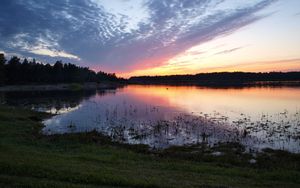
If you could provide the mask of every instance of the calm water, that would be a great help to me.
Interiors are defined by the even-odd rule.
[[[44,121],[45,126],[43,130],[44,134],[57,134],[75,132],[80,132],[96,130],[110,136],[117,141],[135,144],[147,144],[154,148],[164,148],[174,145],[181,145],[196,144],[204,142],[211,145],[221,142],[239,142],[251,149],[258,150],[264,148],[282,149],[300,153],[300,88],[290,88],[286,87],[278,88],[263,87],[257,88],[256,87],[239,89],[220,89],[204,88],[188,86],[184,87],[166,86],[133,86],[99,92],[71,93],[56,93],[56,96],[42,94],[36,94],[34,102],[27,102],[32,109],[51,112],[58,115]],[[30,94],[27,99],[22,97],[23,101],[29,101]],[[9,102],[10,98],[5,99]]]

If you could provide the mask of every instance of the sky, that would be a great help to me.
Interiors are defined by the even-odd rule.
[[[17,55],[21,57],[35,58],[40,61],[52,63],[58,60],[74,63],[80,66],[87,66],[96,71],[100,70],[115,73],[119,76],[125,77],[145,75],[191,74],[203,72],[240,71],[262,72],[277,71],[300,71],[300,0],[253,0],[249,1],[235,0],[42,0],[1,0],[0,13],[0,51],[8,56]]]

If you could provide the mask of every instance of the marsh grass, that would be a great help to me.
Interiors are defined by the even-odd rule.
[[[0,106],[0,187],[120,187],[299,187],[300,181],[299,155],[280,151],[267,150],[256,157],[257,163],[252,165],[247,161],[254,157],[250,154],[244,154],[243,146],[226,144],[208,148],[204,146],[176,147],[161,151],[151,151],[146,145],[129,145],[113,142],[107,137],[95,132],[47,136],[40,134],[42,126],[41,121],[50,115],[17,108]],[[210,154],[217,151],[222,152],[221,156],[214,156]]]
[[[43,130],[45,135],[56,134],[82,132],[95,130],[109,136],[115,141],[133,144],[146,144],[153,148],[163,149],[172,146],[192,145],[196,144],[205,143],[212,145],[221,143],[238,142],[245,146],[249,151],[253,150],[260,151],[265,148],[280,149],[296,153],[300,153],[300,149],[299,145],[300,141],[300,114],[297,109],[296,113],[285,110],[281,113],[276,113],[271,115],[262,113],[252,118],[244,113],[236,114],[237,117],[231,118],[216,111],[208,114],[202,112],[188,113],[158,106],[144,105],[135,105],[125,100],[116,104],[103,103],[92,100],[87,100],[81,107],[76,109],[72,112],[56,116],[45,121],[44,122],[46,126]]]
[[[78,83],[73,83],[69,85],[68,88],[69,89],[73,91],[79,91],[84,89],[83,85]]]

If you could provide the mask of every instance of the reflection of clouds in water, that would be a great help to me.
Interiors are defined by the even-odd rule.
[[[60,126],[61,124],[61,120],[56,118],[53,118],[49,119],[45,121],[44,120],[44,124],[49,125],[51,124],[53,126]]]
[[[79,109],[82,105],[80,103],[78,106],[72,107],[63,107],[59,108],[51,107],[50,108],[44,107],[32,108],[32,110],[35,110],[40,112],[44,112],[52,114],[61,114],[74,111]]]
[[[54,133],[55,132],[52,132],[54,129],[57,130],[61,129],[61,120],[57,118],[53,118],[43,121],[43,123],[45,126],[42,131],[44,134],[48,134],[50,135]]]

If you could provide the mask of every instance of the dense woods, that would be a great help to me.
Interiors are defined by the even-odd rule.
[[[300,81],[300,72],[277,72],[261,73],[239,72],[220,72],[218,73],[201,73],[193,75],[181,75],[159,76],[147,76],[131,77],[129,80],[130,83],[143,84],[191,84],[212,85],[236,85],[253,82],[257,82],[280,81]]]
[[[106,73],[101,71],[95,72],[86,67],[80,67],[70,63],[63,63],[62,61],[58,61],[53,65],[46,63],[36,62],[36,60],[21,59],[15,56],[10,58],[9,60],[6,60],[4,54],[0,54],[0,85],[28,84],[34,83],[39,84],[70,83],[92,82],[115,81],[119,80],[114,73]]]

